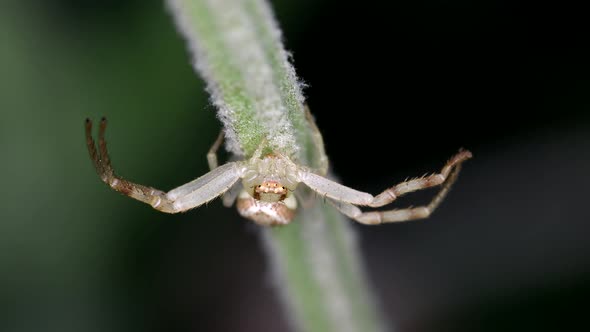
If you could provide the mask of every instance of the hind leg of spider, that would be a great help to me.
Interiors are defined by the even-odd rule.
[[[224,137],[224,132],[225,131],[221,130],[212,146],[210,148],[207,154],[207,159],[210,170],[212,170],[218,167],[219,166],[218,161],[217,152],[219,149],[223,141]]]
[[[347,216],[362,224],[375,225],[384,223],[403,222],[417,219],[421,219],[429,217],[447,195],[452,185],[456,180],[460,169],[460,165],[457,166],[451,170],[446,181],[443,184],[441,189],[428,205],[412,208],[398,209],[383,211],[374,211],[364,212],[355,205],[345,202],[329,199],[329,202],[333,204],[337,209]]]
[[[219,166],[217,153],[224,139],[224,133],[223,128],[218,135],[218,136],[213,144],[210,148],[207,154],[207,159],[209,167],[211,171]],[[222,202],[225,207],[229,207],[233,205],[238,195],[242,188],[241,184],[237,183],[226,192],[222,197]]]
[[[325,148],[322,134],[316,124],[307,104],[304,105],[306,119],[311,130],[312,138],[315,149],[317,154],[316,158],[318,159],[317,164],[317,173],[323,176],[327,174],[329,166],[329,161],[325,152]]]

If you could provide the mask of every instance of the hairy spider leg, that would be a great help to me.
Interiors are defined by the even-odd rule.
[[[389,222],[396,222],[424,218],[428,217],[441,202],[448,193],[460,170],[460,166],[462,162],[472,157],[471,151],[461,150],[448,161],[439,173],[424,177],[403,182],[384,191],[376,196],[347,187],[311,172],[302,172],[301,181],[315,191],[324,196],[344,214],[361,223],[368,224],[377,224]],[[393,202],[398,197],[404,194],[436,186],[444,184],[440,191],[427,206],[398,210],[362,212],[356,205],[363,206],[380,207]]]
[[[128,181],[115,174],[109,158],[105,136],[107,122],[105,117],[101,119],[99,130],[98,151],[92,135],[92,123],[91,119],[86,119],[86,141],[90,156],[100,178],[113,189],[137,200],[148,204],[160,211],[168,213],[182,212],[199,206],[219,196],[229,189],[240,177],[239,166],[235,163],[228,163],[202,176],[167,193],[157,189]]]
[[[390,210],[384,211],[374,211],[364,212],[356,206],[350,203],[329,199],[328,201],[336,207],[341,212],[357,222],[368,225],[375,225],[385,223],[402,222],[419,219],[428,218],[443,200],[449,192],[452,185],[456,180],[462,165],[458,165],[451,170],[446,182],[444,182],[441,189],[428,205],[424,206]]]
[[[166,201],[164,192],[154,188],[134,183],[126,180],[118,176],[114,173],[108,153],[106,141],[104,137],[107,124],[107,119],[102,117],[99,127],[99,132],[98,151],[95,142],[92,136],[92,121],[86,118],[86,141],[89,153],[95,168],[102,181],[108,185],[113,189],[123,194],[145,203],[149,204],[155,207],[159,206],[161,210],[171,208],[166,204],[160,204]]]
[[[329,161],[326,154],[325,149],[323,138],[322,134],[317,126],[313,117],[307,104],[305,104],[305,113],[306,119],[310,127],[313,143],[319,158],[318,165],[318,174],[325,176],[327,174],[329,166]]]
[[[207,159],[210,170],[212,170],[218,167],[219,166],[218,161],[217,152],[219,149],[224,139],[224,131],[220,129],[220,134],[219,132],[218,136],[213,144],[210,148],[207,154]]]
[[[223,142],[225,133],[223,128],[218,135],[218,136],[213,144],[210,148],[207,154],[207,159],[210,170],[213,170],[219,166],[218,161],[217,153],[220,147]],[[238,181],[238,182],[226,191],[222,196],[222,204],[226,207],[231,207],[235,202],[242,189],[242,183]]]
[[[398,197],[411,192],[428,188],[439,185],[445,182],[449,176],[452,169],[458,167],[463,162],[473,157],[472,156],[471,152],[466,150],[461,150],[448,161],[438,174],[432,174],[432,175],[406,181],[387,189],[375,197],[372,202],[368,205],[372,207],[380,207],[391,203]]]

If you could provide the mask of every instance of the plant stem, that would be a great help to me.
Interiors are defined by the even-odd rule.
[[[226,149],[238,156],[248,159],[265,138],[271,150],[286,155],[301,164],[316,168],[320,165],[321,152],[313,145],[312,128],[306,120],[301,86],[281,41],[281,34],[270,7],[265,0],[168,0],[168,5],[191,52],[195,68],[205,80],[213,103],[218,108],[218,117],[223,123],[226,136]],[[360,254],[350,222],[330,206],[319,201],[310,207],[300,208],[298,217],[287,226],[261,229],[264,248],[271,261],[277,288],[286,307],[292,326],[299,331],[382,331],[383,326],[363,271]]]

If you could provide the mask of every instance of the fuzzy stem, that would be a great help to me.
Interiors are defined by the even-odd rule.
[[[247,159],[265,139],[272,150],[290,157],[301,164],[316,167],[320,164],[320,151],[313,146],[312,131],[305,118],[303,97],[300,84],[281,41],[281,33],[266,0],[168,0],[168,5],[180,31],[186,40],[196,69],[206,82],[212,101],[216,106],[226,134],[226,149]],[[293,327],[299,331],[382,331],[383,327],[364,275],[359,252],[350,222],[330,206],[319,201],[311,207],[300,209],[298,217],[288,226],[261,229],[265,251],[270,257],[276,282]]]

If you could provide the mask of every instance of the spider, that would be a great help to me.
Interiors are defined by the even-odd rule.
[[[134,183],[119,177],[114,173],[108,153],[105,138],[106,118],[102,118],[99,128],[98,141],[98,150],[92,135],[92,120],[86,119],[86,141],[90,156],[100,178],[113,189],[139,201],[149,204],[155,209],[168,213],[183,212],[200,206],[222,195],[223,204],[228,207],[236,201],[237,210],[244,217],[264,226],[285,225],[290,223],[296,215],[297,204],[296,191],[298,184],[302,183],[336,207],[341,213],[362,224],[372,225],[426,218],[431,214],[444,198],[458,175],[462,162],[472,157],[471,151],[461,150],[446,163],[439,173],[405,181],[387,189],[376,196],[350,188],[327,178],[328,163],[324,152],[322,136],[307,109],[307,120],[313,132],[314,144],[322,156],[319,168],[315,169],[299,165],[288,156],[277,152],[264,154],[266,142],[265,140],[249,159],[229,162],[218,167],[216,153],[223,140],[223,130],[212,146],[207,155],[210,172],[190,182],[173,189],[167,193],[154,188]],[[442,184],[441,189],[428,205],[394,210],[363,212],[358,206],[377,208],[391,203],[404,194]]]

